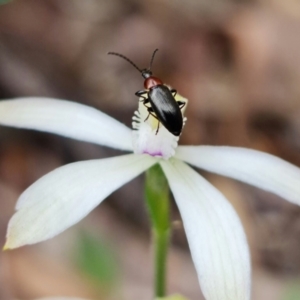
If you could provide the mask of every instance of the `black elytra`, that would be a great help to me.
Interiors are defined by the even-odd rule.
[[[177,91],[166,86],[159,78],[152,76],[151,68],[155,54],[158,50],[157,48],[153,53],[150,63],[150,67],[146,69],[141,69],[136,66],[133,62],[126,57],[118,53],[110,52],[107,54],[119,56],[127,61],[137,69],[145,79],[144,84],[145,90],[142,90],[135,93],[137,96],[143,98],[141,100],[146,107],[149,114],[145,120],[151,115],[161,122],[166,129],[171,133],[176,136],[180,136],[183,126],[183,117],[181,111],[181,109],[185,106],[186,102],[182,101],[177,101],[175,98]],[[159,130],[159,122],[156,132],[156,135]]]

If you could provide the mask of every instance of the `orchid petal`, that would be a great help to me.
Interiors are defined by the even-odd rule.
[[[178,207],[181,214],[192,257],[194,262],[203,294],[207,300],[250,300],[250,261],[248,247],[245,235],[240,220],[231,205],[223,195],[196,172],[184,163],[176,159],[173,159],[169,162],[162,162],[160,163],[166,175]]]
[[[279,158],[269,154],[254,150],[244,148],[232,147],[200,146],[183,146],[179,148],[175,156],[194,166],[247,183],[278,195],[288,200],[293,203],[300,205],[300,168],[297,167]]]
[[[147,169],[158,160],[147,155],[137,155],[131,154],[122,156],[99,160],[93,160],[82,162],[73,163],[59,168],[42,177],[27,189],[20,197],[17,204],[17,211],[11,219],[8,226],[7,241],[5,249],[18,247],[23,245],[36,243],[50,238],[58,234],[79,221],[84,217],[107,197],[111,193]]]
[[[132,151],[132,145],[131,130],[123,124],[103,113],[91,107],[73,102],[48,98],[38,97],[30,97],[26,98],[19,98],[14,100],[0,101],[0,124],[10,126],[31,129],[53,133],[79,140],[98,144],[122,150]]]

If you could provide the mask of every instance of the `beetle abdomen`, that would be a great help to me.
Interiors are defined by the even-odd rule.
[[[149,94],[149,98],[151,106],[157,117],[159,121],[163,124],[165,128],[173,134],[179,136],[182,130],[183,124],[183,119],[181,111],[178,104],[172,94],[168,87],[164,85],[156,85],[150,89]]]

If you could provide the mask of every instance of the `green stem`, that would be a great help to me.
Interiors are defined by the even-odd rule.
[[[146,186],[145,190],[147,206],[152,224],[152,230],[154,246],[155,264],[155,298],[164,297],[166,294],[166,263],[171,229],[170,226],[169,199],[169,190],[167,181],[160,166],[159,165],[155,165],[146,172]]]
[[[155,232],[153,233],[154,237],[155,251],[155,294],[156,298],[163,297],[167,296],[166,295],[166,269],[167,263],[166,265],[168,251],[169,239],[170,235],[170,231],[165,231],[167,232],[162,233],[164,232],[159,233]]]

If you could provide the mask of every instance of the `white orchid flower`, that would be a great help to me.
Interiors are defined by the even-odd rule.
[[[300,204],[300,169],[291,164],[271,155],[250,149],[231,147],[199,146],[177,146],[178,137],[171,134],[162,125],[156,135],[158,122],[152,115],[146,120],[148,113],[142,102],[133,118],[133,131],[105,114],[93,108],[67,101],[45,98],[22,98],[0,102],[0,123],[4,125],[50,132],[72,138],[128,151],[134,153],[116,157],[72,163],[57,169],[44,176],[27,189],[20,197],[16,206],[17,211],[9,222],[6,249],[39,242],[53,237],[79,221],[98,205],[111,193],[156,163],[160,164],[167,178],[181,214],[189,245],[203,294],[207,300],[250,300],[251,269],[247,241],[240,220],[231,205],[221,193],[187,164],[248,183],[278,195],[296,204]]]

